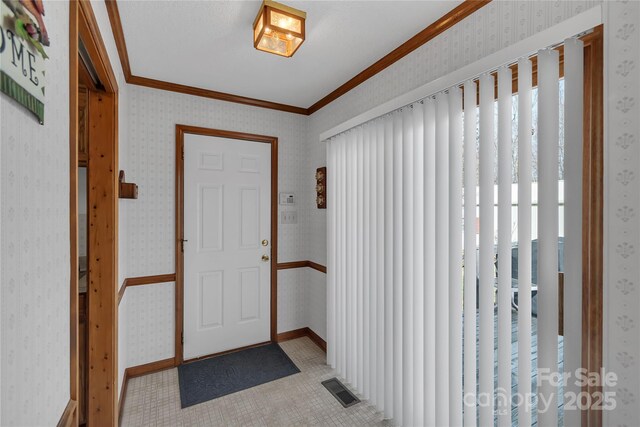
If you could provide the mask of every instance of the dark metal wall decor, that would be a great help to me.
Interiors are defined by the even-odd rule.
[[[321,167],[316,170],[316,193],[317,193],[316,197],[317,209],[326,209],[326,167]]]

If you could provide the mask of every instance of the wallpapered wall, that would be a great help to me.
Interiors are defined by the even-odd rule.
[[[68,27],[69,6],[67,2],[46,2],[46,21],[51,41],[46,64],[47,79],[44,127],[40,125],[31,113],[4,95],[0,95],[1,206],[0,221],[1,268],[0,305],[2,351],[0,361],[1,425],[22,426],[56,425],[69,399],[69,152]]]
[[[640,150],[638,146],[640,137],[639,105],[640,99],[640,3],[636,1],[606,2],[605,13],[605,200],[604,247],[605,271],[604,276],[605,298],[604,336],[605,366],[618,375],[619,381],[606,390],[616,392],[617,410],[612,412],[605,412],[603,425],[628,427],[640,425],[640,333],[638,329],[640,325],[640,214]]]

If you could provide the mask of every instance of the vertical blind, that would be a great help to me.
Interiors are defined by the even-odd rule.
[[[557,425],[560,389],[547,381],[535,386],[535,375],[543,369],[556,373],[559,365],[558,306],[558,263],[564,258],[564,371],[580,368],[581,340],[581,219],[583,42],[572,38],[564,42],[564,90],[561,98],[558,49],[544,49],[537,53],[537,88],[533,84],[533,66],[529,58],[517,61],[517,93],[513,93],[512,67],[504,66],[340,134],[327,141],[328,217],[327,360],[340,376],[389,418],[402,425],[532,425]],[[564,230],[560,230],[559,184],[562,179],[566,196]],[[565,423],[579,422],[579,414],[565,410]],[[547,409],[535,404],[543,397],[548,401],[553,400]],[[560,102],[562,97],[564,124],[561,142]],[[564,255],[559,255],[559,234],[564,240]],[[537,299],[537,317],[532,316],[533,297]],[[564,156],[559,156],[560,143],[564,143]],[[532,364],[532,351],[537,352],[536,362]]]

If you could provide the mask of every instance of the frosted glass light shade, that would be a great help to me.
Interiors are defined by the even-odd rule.
[[[302,11],[268,0],[264,0],[254,22],[253,29],[254,46],[256,49],[282,56],[291,57],[305,40],[305,25],[306,13]]]

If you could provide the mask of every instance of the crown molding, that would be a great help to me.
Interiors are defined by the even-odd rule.
[[[132,74],[127,48],[119,12],[116,0],[105,0],[108,14],[124,76],[127,83],[156,89],[169,91],[235,103],[305,115],[311,115],[385,69],[486,5],[492,0],[466,0],[462,3],[408,40],[324,97],[308,108],[279,103],[222,92],[160,80],[153,79]]]
[[[242,96],[221,92],[196,87],[158,80],[132,75],[127,82],[131,84],[157,89],[175,92],[218,100],[236,103],[282,111],[297,114],[308,115],[308,110],[305,108]]]
[[[129,58],[123,31],[118,6],[116,0],[105,0],[105,3],[111,27],[123,72],[126,81],[128,82],[132,76],[129,60]]]
[[[491,2],[491,0],[465,0],[464,2],[446,14],[386,55],[314,104],[307,109],[310,115],[319,110],[385,69],[445,31],[484,6]]]

